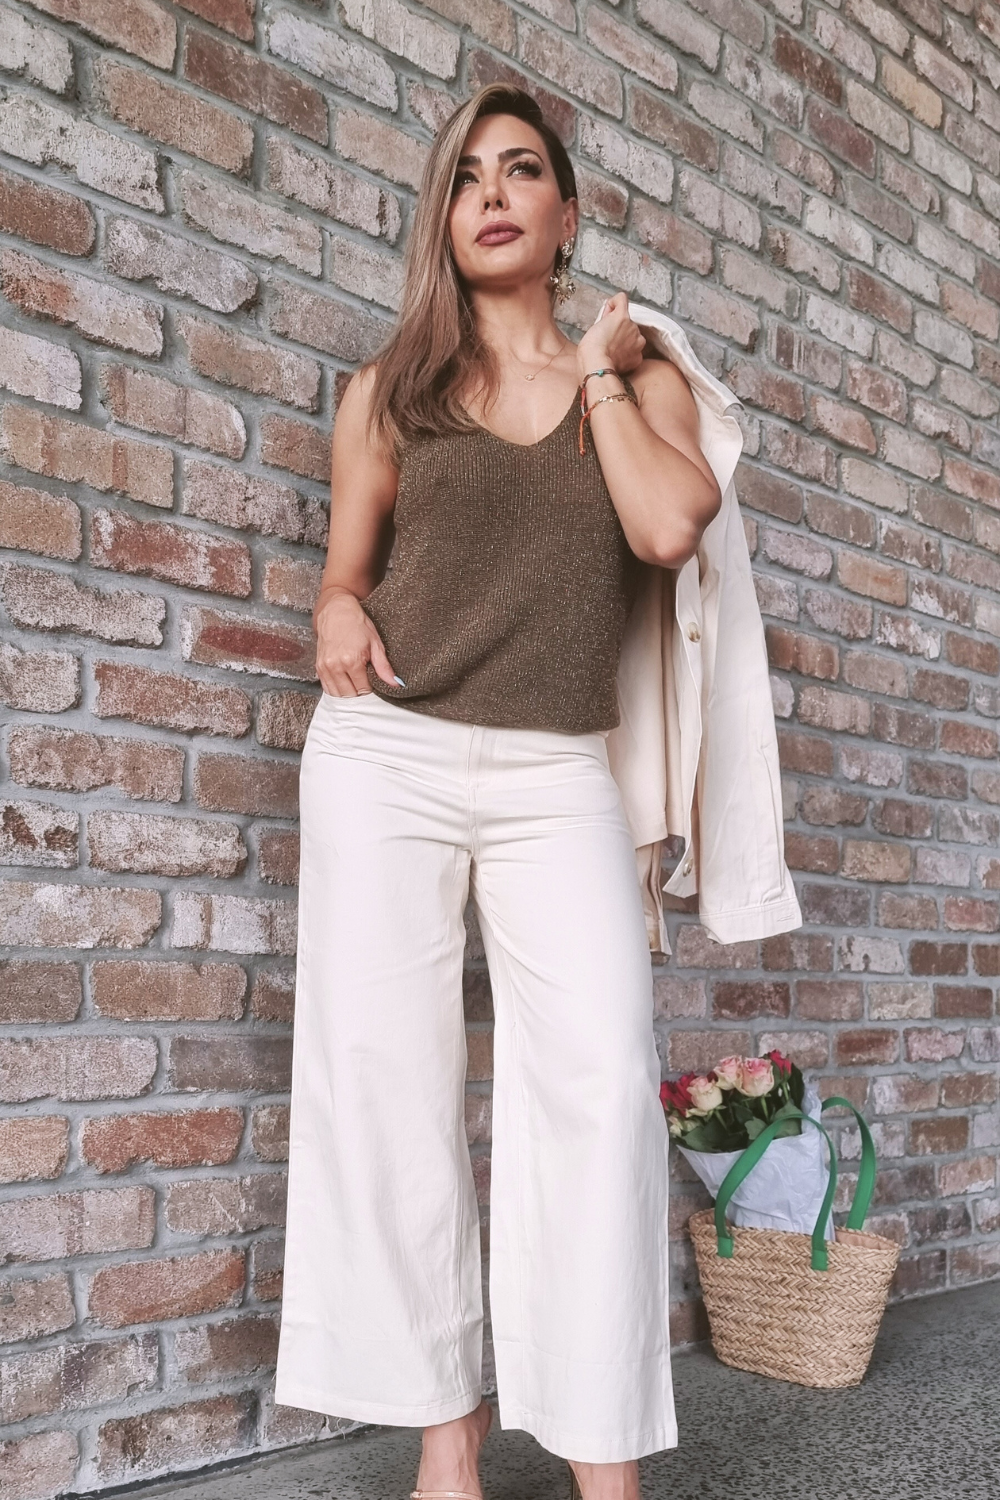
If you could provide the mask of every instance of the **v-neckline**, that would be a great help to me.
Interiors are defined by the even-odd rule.
[[[556,435],[566,424],[573,413],[578,409],[581,386],[578,384],[572,403],[555,427],[533,443],[520,443],[513,440],[506,439],[472,418],[477,429],[484,434],[505,446],[528,450],[537,448]]]

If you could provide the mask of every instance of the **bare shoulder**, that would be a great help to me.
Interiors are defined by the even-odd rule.
[[[350,456],[353,463],[361,461],[382,468],[394,468],[379,452],[370,432],[373,390],[377,366],[373,364],[360,368],[354,372],[343,391],[338,404],[333,432],[334,457],[341,453]]]
[[[668,406],[680,414],[694,415],[696,411],[694,400],[688,381],[677,365],[670,360],[659,358],[644,358],[635,370],[628,372],[641,408]]]

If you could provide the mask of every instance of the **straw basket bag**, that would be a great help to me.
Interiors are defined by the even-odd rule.
[[[845,1228],[836,1227],[834,1242],[823,1238],[837,1182],[836,1154],[825,1127],[798,1109],[793,1112],[824,1132],[830,1145],[829,1182],[813,1234],[731,1226],[724,1214],[733,1192],[758,1162],[782,1122],[775,1119],[742,1154],[720,1185],[714,1208],[693,1214],[689,1222],[715,1352],[722,1361],[738,1368],[810,1386],[835,1387],[859,1384],[867,1369],[899,1256],[899,1245],[883,1236],[862,1232],[875,1182],[875,1151],[867,1122],[847,1099],[830,1096],[821,1107],[844,1106],[855,1114],[861,1131],[862,1157],[857,1186]]]

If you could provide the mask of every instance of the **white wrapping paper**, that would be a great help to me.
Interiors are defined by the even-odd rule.
[[[737,1227],[752,1227],[813,1234],[829,1179],[829,1150],[824,1134],[803,1122],[801,1135],[780,1137],[771,1141],[763,1156],[734,1193],[726,1210],[726,1218]],[[689,1162],[715,1199],[723,1180],[743,1152],[706,1152],[687,1149],[675,1141],[678,1150]],[[814,1119],[821,1120],[821,1101],[813,1083],[805,1084],[802,1111]],[[831,1213],[824,1232],[825,1239],[834,1240],[835,1234]]]

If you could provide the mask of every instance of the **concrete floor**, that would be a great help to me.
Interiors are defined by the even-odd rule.
[[[837,1391],[816,1390],[738,1371],[720,1363],[708,1347],[674,1357],[674,1380],[680,1447],[639,1460],[643,1493],[647,1500],[907,1500],[996,1500],[1000,1493],[1000,1280],[986,1284],[895,1304],[887,1310],[867,1375],[860,1386]],[[289,1450],[182,1481],[162,1481],[130,1490],[135,1500],[406,1500],[414,1483],[421,1444],[418,1429],[378,1428],[311,1447]],[[522,1430],[500,1430],[496,1415],[480,1461],[485,1500],[568,1500],[568,1468]]]

